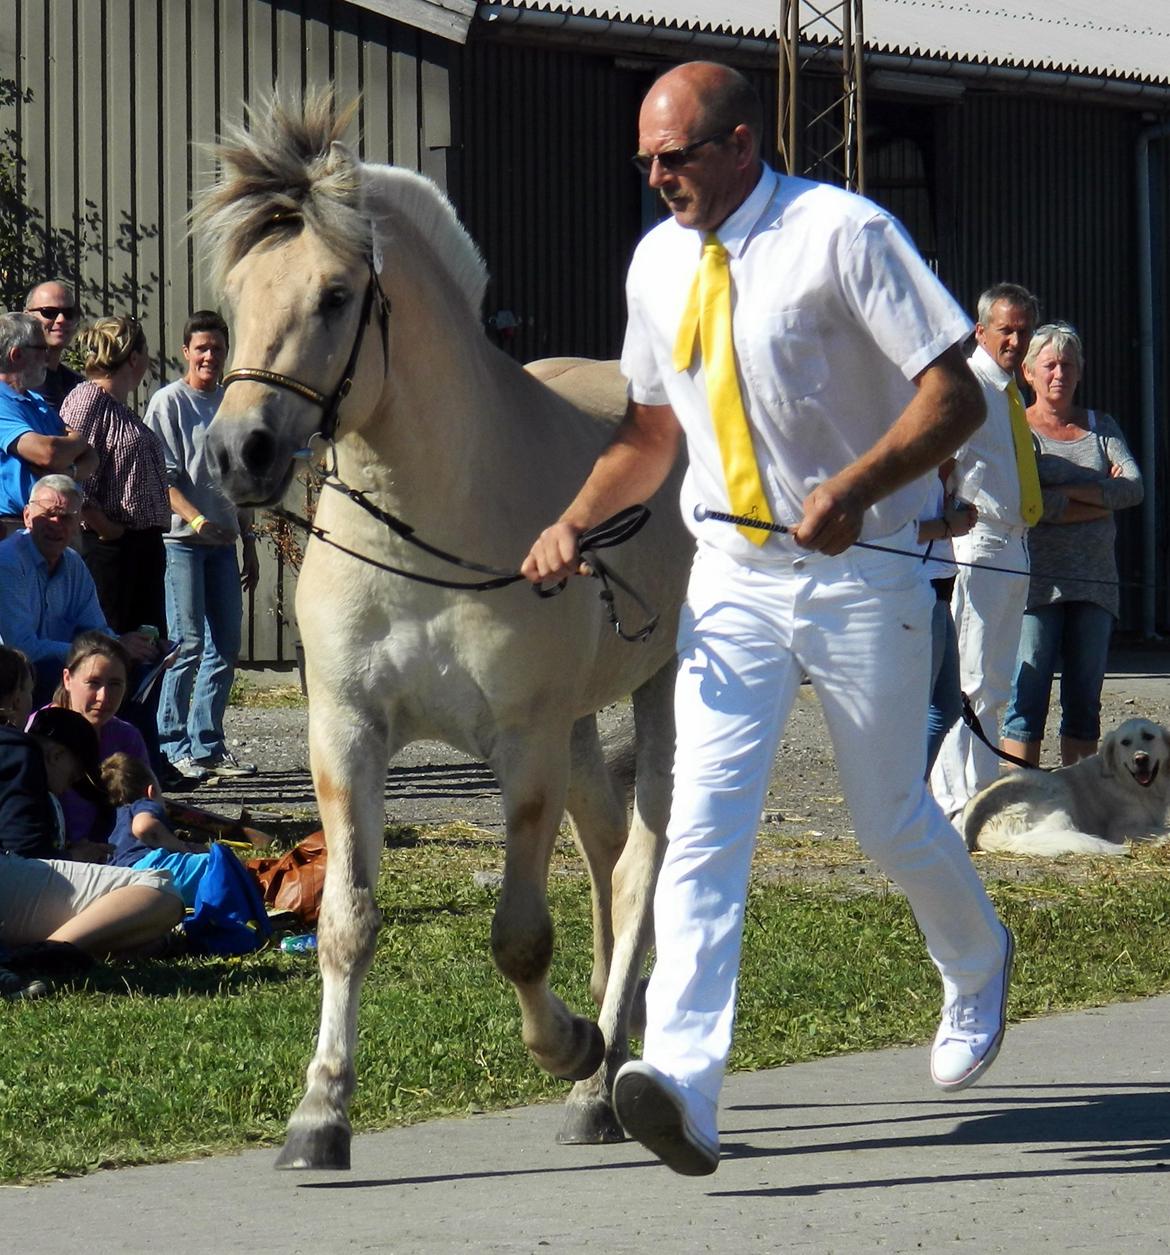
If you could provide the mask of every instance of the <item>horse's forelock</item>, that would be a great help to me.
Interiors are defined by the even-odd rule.
[[[278,94],[250,111],[249,125],[228,127],[223,141],[212,150],[222,169],[222,178],[198,200],[192,219],[217,287],[221,288],[228,272],[279,223],[299,218],[337,256],[352,261],[370,254],[372,224],[381,224],[380,234],[392,238],[394,220],[402,218],[433,248],[436,258],[464,294],[474,315],[478,318],[488,275],[481,255],[445,197],[429,179],[404,168],[364,165],[340,142],[357,103],[336,114],[331,91],[310,92],[301,109],[292,109]]]
[[[336,114],[330,90],[308,93],[302,109],[292,109],[279,93],[250,110],[248,126],[229,125],[220,144],[211,149],[222,170],[221,179],[199,198],[192,218],[217,286],[222,286],[226,273],[270,231],[275,218],[299,217],[318,234],[332,251],[345,258],[363,256],[369,249],[369,222],[362,209],[362,166],[340,142],[357,102]]]

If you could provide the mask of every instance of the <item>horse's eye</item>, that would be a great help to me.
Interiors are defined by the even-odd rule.
[[[347,289],[340,287],[333,287],[325,290],[320,297],[319,306],[323,313],[331,313],[341,309],[349,302],[350,294]]]
[[[1123,738],[1120,743],[1123,747],[1128,748],[1133,742],[1128,738]]]

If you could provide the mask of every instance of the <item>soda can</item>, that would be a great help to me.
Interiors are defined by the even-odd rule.
[[[313,933],[300,935],[289,936],[282,939],[281,944],[282,951],[288,954],[299,955],[317,952],[317,935]]]

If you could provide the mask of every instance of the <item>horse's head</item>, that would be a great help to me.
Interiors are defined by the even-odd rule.
[[[283,496],[298,454],[318,435],[331,440],[340,423],[353,429],[371,411],[385,377],[388,306],[371,262],[366,257],[338,254],[301,221],[280,218],[268,235],[230,270],[223,289],[234,322],[233,368],[225,378],[225,396],[207,437],[208,457],[226,492],[240,504],[269,504]]]
[[[403,345],[449,340],[460,322],[475,336],[486,275],[481,258],[444,197],[430,181],[410,171],[362,164],[338,141],[352,114],[334,118],[331,97],[320,94],[294,112],[278,101],[254,114],[250,130],[235,130],[217,151],[225,175],[202,200],[194,219],[233,317],[233,353],[224,398],[208,435],[208,456],[227,493],[240,504],[268,504],[280,498],[291,476],[296,452],[310,445],[314,433],[343,436],[364,426],[386,387],[390,351],[387,296],[392,286],[407,315]],[[394,376],[400,388],[411,367],[406,350]],[[392,253],[384,279],[379,277],[381,248]],[[434,387],[436,370],[432,362],[425,384]]]

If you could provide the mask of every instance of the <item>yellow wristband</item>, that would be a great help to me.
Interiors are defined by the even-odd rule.
[[[194,532],[198,534],[207,521],[204,515],[200,513],[191,520],[189,525]]]

